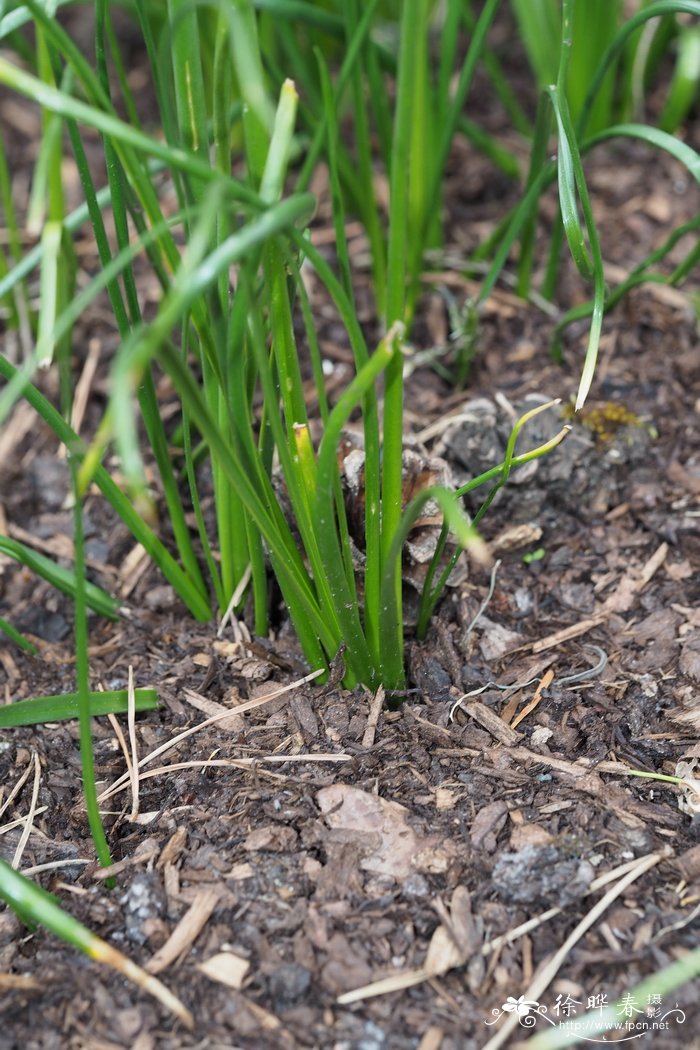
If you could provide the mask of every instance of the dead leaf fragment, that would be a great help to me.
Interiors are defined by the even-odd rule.
[[[372,834],[372,851],[366,855],[359,864],[364,870],[377,874],[387,875],[397,879],[405,878],[412,871],[412,859],[417,850],[419,840],[407,821],[407,811],[403,806],[345,784],[336,784],[319,790],[317,801],[329,827],[357,834],[360,844],[367,843],[368,836]],[[374,847],[377,836],[379,844]]]
[[[482,848],[492,852],[496,845],[495,835],[504,826],[509,808],[503,800],[497,800],[481,808],[476,815],[470,829],[470,839],[475,848]]]
[[[272,825],[256,829],[249,834],[242,847],[247,851],[286,852],[293,850],[299,837],[293,827],[282,825]]]
[[[678,760],[675,770],[675,775],[684,779],[679,786],[681,790],[678,799],[678,805],[680,810],[693,818],[700,813],[700,781],[697,777],[699,761],[695,758]]]
[[[250,967],[249,961],[229,951],[223,951],[216,954],[197,966],[199,970],[212,980],[237,990],[241,987],[244,979]]]
[[[479,624],[482,633],[479,643],[479,648],[484,659],[488,663],[494,663],[510,652],[518,648],[522,643],[522,636],[500,624],[482,617]]]
[[[504,529],[489,543],[492,554],[508,551],[517,550],[535,543],[542,537],[543,531],[540,526],[530,523],[521,523]]]
[[[434,932],[430,942],[424,966],[425,971],[431,976],[439,976],[456,967],[463,965],[465,960],[460,950],[444,926],[440,925]]]

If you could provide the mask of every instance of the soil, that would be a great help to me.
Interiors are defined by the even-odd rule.
[[[700,471],[698,335],[688,284],[683,293],[655,284],[636,290],[605,322],[600,363],[587,409],[557,452],[515,474],[483,525],[498,568],[472,563],[454,578],[424,643],[408,639],[409,693],[401,703],[300,680],[307,672],[283,618],[269,640],[195,624],[102,503],[91,496],[86,512],[92,577],[122,598],[126,613],[117,624],[91,619],[91,673],[94,687],[124,688],[131,666],[137,686],[156,686],[162,707],[136,720],[138,755],[174,743],[142,772],[137,812],[124,774],[126,761],[112,723],[95,719],[95,758],[103,805],[117,879],[113,890],[96,864],[82,804],[77,725],[66,723],[8,731],[0,744],[0,803],[28,771],[30,775],[1,818],[0,855],[12,860],[30,807],[35,754],[40,766],[37,806],[20,869],[46,865],[37,880],[93,931],[159,976],[195,1015],[190,1033],[149,996],[42,930],[28,931],[7,908],[0,913],[0,1049],[333,1048],[337,1050],[463,1050],[516,1044],[531,1033],[504,1004],[521,996],[545,1004],[554,1021],[632,992],[638,982],[696,947],[700,918],[700,851],[697,795],[670,783],[631,776],[631,770],[672,775],[698,761]],[[420,356],[408,384],[407,441],[445,463],[457,482],[498,461],[514,411],[574,392],[586,337],[584,327],[568,333],[563,366],[547,354],[554,318],[499,286],[482,310],[467,390],[455,391]],[[673,162],[638,148],[600,148],[587,167],[606,263],[615,281],[698,209],[698,189]],[[21,405],[1,438],[3,530],[60,558],[71,552],[66,472],[49,435]],[[495,223],[518,190],[464,145],[455,154],[445,195],[449,216],[447,261],[427,284],[415,327],[416,351],[451,342],[444,288],[461,304],[474,290],[454,266]],[[2,563],[0,613],[37,642],[38,658],[0,641],[5,701],[74,689],[70,603],[11,563]],[[635,1020],[660,1006],[685,1012],[644,1038],[656,1048],[699,1046],[698,980],[671,994],[629,1004]],[[598,914],[591,910],[623,873],[602,889],[594,880],[644,857],[650,865]],[[103,317],[92,317],[75,340],[81,369],[90,339],[109,349],[116,339]],[[548,439],[563,425],[560,408],[552,408],[526,431],[524,446]],[[405,987],[339,1004],[338,997],[384,979],[407,975]],[[586,293],[563,262],[559,303],[563,310]],[[346,348],[329,320],[323,349],[341,370]],[[100,365],[85,427],[95,418],[105,379]],[[227,716],[176,743],[175,736],[217,714]],[[367,282],[359,240],[355,246],[359,292]],[[590,914],[590,925],[557,957],[576,927]],[[554,959],[553,971],[534,995],[539,973]],[[505,935],[554,908],[540,925]]]

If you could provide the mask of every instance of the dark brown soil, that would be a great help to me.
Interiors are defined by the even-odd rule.
[[[464,1050],[517,1043],[526,1028],[496,1042],[512,1011],[487,1027],[510,997],[536,998],[555,1020],[603,995],[610,1003],[697,944],[700,859],[697,817],[675,785],[629,776],[629,770],[674,774],[680,759],[697,754],[700,668],[700,459],[697,319],[687,294],[652,285],[638,290],[606,321],[601,361],[585,417],[555,454],[516,474],[483,528],[500,563],[490,603],[471,627],[489,591],[490,569],[471,564],[450,590],[424,644],[409,640],[410,694],[400,706],[381,706],[365,690],[292,684],[307,673],[283,620],[273,639],[248,641],[194,623],[152,569],[133,560],[133,542],[95,498],[86,506],[93,576],[123,598],[127,613],[118,624],[92,621],[93,686],[124,687],[131,665],[137,686],[156,686],[163,707],[137,721],[141,758],[218,711],[231,716],[188,737],[143,769],[136,819],[128,783],[103,801],[118,885],[109,891],[96,865],[83,811],[76,725],[66,724],[7,732],[0,746],[0,804],[38,755],[41,771],[37,811],[20,867],[48,865],[38,879],[77,918],[142,965],[148,965],[186,916],[193,933],[171,960],[153,968],[195,1015],[190,1034],[145,994],[42,931],[28,932],[8,909],[0,912],[0,1048],[333,1048],[337,1050]],[[457,393],[425,365],[408,381],[408,436],[452,415],[470,416],[422,440],[461,480],[500,460],[513,410],[574,392],[586,333],[570,333],[563,368],[547,356],[552,319],[500,288],[483,310],[468,390]],[[588,170],[606,259],[614,281],[698,209],[698,190],[674,164],[639,149],[599,150]],[[9,533],[61,557],[71,550],[65,474],[48,434],[19,406],[4,439],[2,510]],[[0,569],[0,613],[38,641],[38,659],[0,642],[5,701],[73,689],[70,605],[47,586],[5,562]],[[493,181],[487,161],[460,152],[448,187],[450,256],[465,253],[513,200],[514,187]],[[529,995],[534,978],[606,892],[588,885],[624,863],[654,854],[657,861],[603,911],[567,952],[543,990]],[[645,1037],[654,1048],[698,1046],[698,981],[663,999],[664,1011],[677,1004],[687,1019]],[[126,762],[111,723],[95,722],[95,755],[101,790],[122,778]],[[427,292],[415,330],[418,351],[449,340],[443,297]],[[31,801],[32,775],[1,818],[0,855],[13,858]],[[411,987],[339,1005],[343,993],[426,967]],[[205,974],[200,966],[222,952],[246,961],[237,989]],[[547,439],[563,424],[553,408],[523,438],[524,446]],[[453,260],[440,279],[461,303],[474,288],[457,276]],[[553,907],[557,914],[507,944],[496,939]],[[583,291],[563,265],[562,303],[572,303]],[[113,346],[114,338],[98,317],[83,334]],[[598,676],[565,681],[602,660]],[[262,703],[240,714],[235,707],[255,697]],[[332,356],[334,333],[329,329],[323,350]],[[531,681],[507,693],[494,686]]]

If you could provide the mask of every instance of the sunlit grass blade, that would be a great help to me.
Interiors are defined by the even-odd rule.
[[[0,897],[32,928],[38,925],[44,926],[65,942],[80,950],[90,958],[107,965],[153,996],[189,1029],[194,1027],[193,1017],[188,1009],[155,977],[144,971],[119,951],[100,938],[61,908],[56,899],[15,870],[5,861],[0,859]]]
[[[33,725],[79,718],[79,697],[77,692],[32,698],[0,706],[0,728],[6,728]],[[128,706],[128,690],[93,691],[89,693],[89,708],[91,716],[126,713]],[[135,689],[134,694],[136,712],[142,712],[155,709],[158,705],[157,692],[153,689]]]
[[[261,180],[267,159],[268,150],[274,122],[274,109],[265,80],[259,46],[255,14],[250,0],[233,0],[231,16],[232,20],[231,43],[239,90],[244,103],[244,123],[246,142],[246,153],[252,184],[256,187]]]
[[[549,89],[547,93],[555,113],[558,129],[558,178],[559,198],[562,222],[572,257],[581,276],[589,280],[594,274],[594,264],[587,246],[578,211],[577,183],[574,158],[576,147],[568,133],[565,109],[565,101],[556,89]]]
[[[33,174],[31,191],[27,209],[26,228],[33,236],[40,234],[45,217],[57,224],[63,220],[64,206],[61,172],[61,159],[63,122],[58,114],[42,111],[42,130],[37,161]],[[36,53],[37,69],[40,76],[48,85],[55,86],[54,73],[50,48],[43,30],[37,26],[36,35]],[[61,88],[70,94],[72,84],[72,75],[69,69],[64,72]]]
[[[51,364],[54,354],[55,342],[52,336],[60,306],[59,281],[59,270],[62,236],[62,224],[54,222],[46,222],[42,232],[42,259],[40,293],[40,302],[37,339],[36,360],[37,367],[46,368]]]

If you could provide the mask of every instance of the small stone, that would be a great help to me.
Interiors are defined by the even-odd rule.
[[[62,641],[70,632],[70,626],[64,617],[59,612],[51,612],[40,606],[36,606],[26,610],[25,614],[18,618],[17,625],[18,629],[33,635],[47,642],[54,643]]]
[[[68,467],[65,461],[49,455],[39,455],[34,458],[29,467],[29,473],[39,504],[44,508],[51,511],[56,511],[61,509],[68,493],[69,487]]]
[[[423,898],[428,896],[430,892],[430,888],[427,881],[423,875],[416,873],[408,876],[402,883],[402,895],[409,898]]]
[[[502,854],[497,861],[493,871],[493,886],[499,896],[510,903],[525,904],[545,904],[549,906],[565,907],[583,895],[594,877],[594,871],[590,863],[580,858],[567,856],[558,848],[550,845],[541,847],[530,845],[515,853]]]
[[[269,980],[269,988],[272,999],[277,1005],[290,1004],[297,1002],[305,996],[311,984],[311,974],[308,969],[296,963],[288,963],[280,966],[271,973]]]

